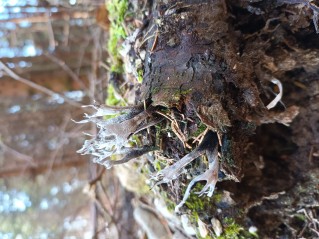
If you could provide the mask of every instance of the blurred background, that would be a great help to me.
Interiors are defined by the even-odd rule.
[[[104,172],[104,169],[92,163],[89,157],[82,156],[76,153],[85,139],[83,132],[94,134],[95,126],[74,124],[71,119],[80,120],[83,116],[82,104],[90,104],[95,100],[105,102],[107,89],[107,40],[109,23],[105,0],[0,0],[0,238],[42,238],[133,238],[135,224],[132,220],[132,209],[130,203],[133,195],[121,187],[113,171]]]

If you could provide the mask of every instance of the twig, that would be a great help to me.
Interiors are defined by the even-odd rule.
[[[100,60],[99,65],[104,68],[108,71],[111,71],[111,68],[106,64],[102,61],[101,62]]]
[[[64,101],[68,103],[73,106],[77,107],[81,107],[81,105],[76,102],[73,101],[64,96],[53,91],[47,88],[37,84],[27,79],[21,77],[15,73],[10,69],[1,61],[0,62],[0,69],[1,69],[9,76],[16,80],[33,88],[44,93],[53,97],[59,96],[60,97],[64,99]]]
[[[32,166],[36,166],[36,164],[33,159],[33,158],[27,155],[21,153],[1,142],[0,143],[0,148],[1,146],[4,150],[22,160],[25,161],[29,162]]]
[[[91,185],[95,184],[99,181],[100,181],[106,169],[105,167],[101,167],[103,168],[101,170],[95,178],[90,180],[89,183]]]
[[[49,16],[50,12],[49,14],[49,10],[48,9],[46,13],[47,21],[48,30],[49,40],[49,45],[51,50],[53,51],[55,48],[55,41],[53,29],[51,20]]]
[[[114,207],[110,197],[109,196],[106,189],[100,180],[97,184],[97,188],[100,195],[99,197],[101,201],[102,196],[104,196],[104,200],[107,201],[103,203],[104,206],[106,210],[109,214],[110,216],[114,216],[115,215],[114,211],[116,208]],[[115,201],[116,199],[116,198],[112,200]],[[105,167],[104,168],[105,170]]]
[[[64,118],[64,119],[60,128],[61,129],[61,133],[62,134],[58,135],[57,140],[59,142],[56,147],[56,148],[52,153],[50,156],[49,165],[49,169],[46,175],[48,177],[49,177],[52,171],[53,166],[56,161],[58,155],[61,150],[61,149],[65,143],[68,138],[66,138],[64,133],[68,124],[70,121],[71,116],[70,115],[66,115]]]
[[[181,130],[179,126],[175,117],[169,116],[159,111],[154,111],[158,114],[159,114],[164,117],[168,119],[171,123],[171,128],[174,133],[183,144],[184,148],[191,148],[191,146],[187,144],[187,140],[186,137]]]
[[[67,66],[65,62],[64,62],[58,58],[46,52],[43,53],[43,54],[52,61],[57,64],[71,77],[73,81],[77,82],[81,87],[81,88],[85,90],[87,88],[84,84],[74,72]]]
[[[91,39],[92,38],[87,39],[89,38],[86,38],[85,44],[83,44],[79,53],[77,69],[76,70],[76,74],[78,75],[80,74],[80,70],[82,65],[83,59],[88,46],[89,46]]]
[[[63,37],[64,35],[63,44],[64,46],[68,46],[69,37],[70,31],[70,15],[65,15],[64,18],[65,22],[63,26]]]
[[[154,52],[156,46],[158,41],[158,31],[156,31],[155,38],[153,42],[153,44],[150,51],[151,53]]]

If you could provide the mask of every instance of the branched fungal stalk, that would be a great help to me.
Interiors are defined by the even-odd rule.
[[[96,124],[99,129],[98,134],[92,139],[85,141],[83,147],[77,152],[83,155],[90,154],[94,156],[94,162],[104,165],[107,169],[114,165],[126,162],[130,160],[155,149],[155,147],[145,146],[142,148],[136,148],[126,147],[130,140],[131,136],[142,130],[159,122],[162,119],[153,115],[152,109],[143,111],[143,106],[121,107],[112,107],[104,105],[90,105],[88,106],[93,108],[97,111],[91,115],[85,115],[86,119],[75,123],[83,123],[92,122]],[[123,154],[127,155],[122,159],[117,161],[113,161],[109,158],[113,155],[119,155]],[[109,115],[121,114],[113,118],[105,120],[97,117],[111,116]]]
[[[192,179],[188,186],[186,190],[182,201],[176,206],[175,211],[178,211],[181,206],[185,203],[190,194],[190,190],[197,182],[202,181],[206,181],[206,184],[198,194],[201,196],[205,193],[210,197],[212,196],[218,179],[219,162],[218,159],[218,141],[217,134],[209,130],[205,135],[203,140],[201,144],[193,151],[185,156],[174,164],[158,172],[155,178],[157,180],[162,179],[156,184],[166,183],[171,181],[176,178],[181,174],[183,167],[184,167],[203,154],[207,154],[206,155],[209,161],[209,168],[202,174]]]
[[[182,206],[183,206],[190,194],[190,191],[192,187],[196,184],[196,182],[202,181],[206,181],[205,185],[200,192],[198,192],[199,196],[200,196],[206,193],[207,193],[208,198],[212,196],[215,188],[215,186],[218,180],[219,163],[218,154],[218,139],[216,133],[213,133],[209,131],[205,136],[206,140],[208,140],[207,145],[207,147],[205,151],[209,162],[209,166],[208,170],[191,180],[186,190],[182,201],[176,206],[175,210],[177,213]]]
[[[125,147],[129,141],[131,136],[146,128],[154,125],[160,122],[164,118],[159,115],[153,115],[156,111],[151,107],[144,111],[142,106],[122,107],[112,107],[104,105],[88,105],[87,107],[92,107],[97,111],[91,115],[85,114],[86,119],[75,123],[85,123],[92,122],[96,124],[99,129],[98,134],[92,139],[85,141],[83,147],[77,152],[84,155],[89,154],[95,156],[93,161],[110,169],[112,166],[125,163],[144,154],[157,149],[157,146],[145,146],[141,148],[131,147]],[[157,181],[156,185],[163,183],[167,183],[179,177],[184,167],[205,153],[209,161],[209,168],[202,174],[194,178],[188,186],[182,201],[176,208],[177,211],[186,201],[190,193],[191,188],[199,181],[206,181],[206,184],[198,195],[206,194],[211,197],[218,179],[218,172],[219,168],[218,157],[218,141],[217,134],[211,131],[207,131],[198,147],[186,155],[180,160],[164,169],[159,171],[153,179]],[[125,155],[121,160],[110,160],[111,155],[120,155],[123,154]],[[121,114],[114,118],[108,119],[101,119],[101,117],[109,116],[116,114]]]

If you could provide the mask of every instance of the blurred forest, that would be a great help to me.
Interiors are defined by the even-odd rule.
[[[0,6],[0,121],[0,238],[110,238],[127,238],[135,223],[125,226],[121,221],[128,222],[129,209],[124,216],[121,210],[115,211],[118,206],[126,203],[119,199],[130,200],[130,195],[122,189],[110,170],[107,175],[99,166],[92,163],[89,159],[76,153],[85,139],[82,132],[94,133],[94,127],[73,124],[71,120],[83,117],[82,104],[87,104],[95,100],[104,101],[106,92],[107,70],[101,66],[106,59],[106,42],[108,22],[104,0],[1,0]],[[97,182],[103,176],[103,180]],[[128,194],[125,198],[122,194]]]
[[[143,99],[143,87],[149,75],[142,64],[168,48],[174,53],[182,43],[178,39],[185,33],[176,31],[167,42],[161,29],[176,30],[162,20],[179,19],[199,14],[186,4],[192,3],[194,7],[201,5],[202,1],[193,1],[85,0],[0,0],[0,239],[47,238],[100,238],[111,239],[150,238],[259,238],[294,238],[314,238],[319,236],[319,190],[318,132],[319,60],[318,28],[319,4],[309,0],[235,0],[205,1],[219,6],[220,21],[215,21],[218,30],[222,25],[225,36],[211,28],[216,41],[224,46],[224,39],[232,39],[228,45],[241,51],[233,52],[249,63],[247,69],[263,80],[260,84],[267,102],[276,94],[281,95],[276,109],[267,111],[266,117],[254,125],[244,124],[245,136],[233,134],[225,142],[225,156],[229,152],[232,142],[238,143],[239,166],[228,161],[243,177],[240,183],[225,176],[222,170],[216,178],[220,180],[212,198],[200,197],[192,192],[180,215],[174,213],[175,204],[181,201],[189,181],[199,175],[206,165],[197,160],[189,167],[185,167],[187,174],[169,184],[149,188],[153,176],[191,151],[180,143],[191,142],[194,148],[209,130],[199,122],[193,130],[177,111],[155,111],[161,121],[150,128],[146,127],[138,136],[131,128],[129,147],[139,147],[151,142],[160,147],[152,153],[108,170],[92,161],[93,157],[80,155],[76,152],[98,132],[95,125],[76,123],[87,123],[89,117],[83,120],[83,115],[93,113],[85,105],[100,103],[119,106],[134,105]],[[168,99],[184,99],[189,92],[180,89],[177,94],[163,94]],[[150,87],[150,96],[157,96],[164,88]],[[221,54],[227,61],[221,60],[222,70],[234,58]],[[249,90],[240,98],[248,102],[254,101]],[[162,60],[170,68],[169,61],[164,57],[157,62],[161,67]],[[272,78],[282,81],[278,86],[270,84]],[[289,115],[280,113],[289,112],[290,107],[297,109]],[[236,64],[229,71],[240,72]],[[111,127],[119,122],[108,115],[106,119],[115,120]],[[141,110],[148,105],[144,100]],[[189,25],[181,23],[182,29]],[[206,16],[211,16],[208,8]]]

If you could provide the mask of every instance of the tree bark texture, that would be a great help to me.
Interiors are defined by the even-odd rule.
[[[231,215],[245,221],[253,220],[253,224],[258,226],[261,235],[273,236],[278,235],[292,237],[299,235],[308,236],[315,235],[311,228],[302,229],[302,223],[292,219],[302,209],[309,210],[318,215],[318,189],[311,191],[307,187],[317,185],[318,180],[313,178],[318,170],[318,145],[319,133],[318,90],[319,48],[318,39],[312,19],[317,14],[308,1],[194,1],[155,1],[148,30],[153,37],[148,41],[144,75],[140,100],[144,100],[152,105],[176,110],[186,118],[197,122],[197,118],[220,136],[221,170],[228,176],[236,180],[242,179],[241,183],[223,182],[219,184],[219,188],[231,192],[236,204],[223,209],[223,216]],[[271,110],[268,104],[278,92],[277,86],[271,83],[273,79],[279,79],[284,89],[283,101]],[[216,207],[215,212],[210,211],[208,217],[216,216]],[[246,216],[238,215],[241,210],[247,212]],[[173,147],[168,140],[166,147]],[[300,190],[305,194],[302,198],[299,194]],[[299,12],[294,4],[299,4]]]
[[[175,210],[191,216],[196,223],[198,218],[207,225],[213,227],[213,219],[221,221],[225,238],[247,238],[248,228],[257,228],[261,238],[287,238],[316,236],[319,226],[315,219],[318,214],[318,121],[318,90],[319,48],[317,30],[318,5],[306,0],[250,1],[220,0],[188,1],[159,0],[151,1],[148,21],[136,36],[136,52],[131,51],[133,58],[145,51],[143,82],[137,92],[137,106],[115,107],[100,105],[90,105],[97,111],[78,123],[94,122],[99,126],[97,137],[86,141],[79,152],[83,154],[94,154],[96,162],[109,168],[117,164],[124,163],[147,152],[157,150],[153,160],[149,160],[150,171],[156,174],[153,178],[167,194],[170,200],[177,204]],[[146,146],[126,148],[133,134]],[[200,195],[206,193],[208,197],[198,197],[191,194],[192,187],[200,187]],[[120,160],[112,160],[111,155],[127,155]],[[105,121],[101,116],[118,115]],[[199,185],[201,181],[207,181],[203,186]]]
[[[232,164],[225,163],[224,167],[233,178],[240,178],[243,153],[242,147],[247,143],[247,136],[254,127],[254,123],[258,123],[260,118],[264,117],[268,113],[261,97],[269,101],[264,93],[264,89],[261,83],[262,79],[258,78],[254,70],[254,66],[249,54],[241,51],[240,45],[242,40],[231,24],[227,7],[223,1],[188,1],[184,2],[172,1],[165,3],[158,1],[153,12],[153,21],[150,27],[154,36],[148,43],[149,53],[146,58],[144,80],[142,88],[143,96],[145,100],[151,99],[152,105],[174,108],[191,118],[199,117],[201,121],[211,129],[218,132],[222,135],[224,143],[222,148],[223,156],[234,162]]]

